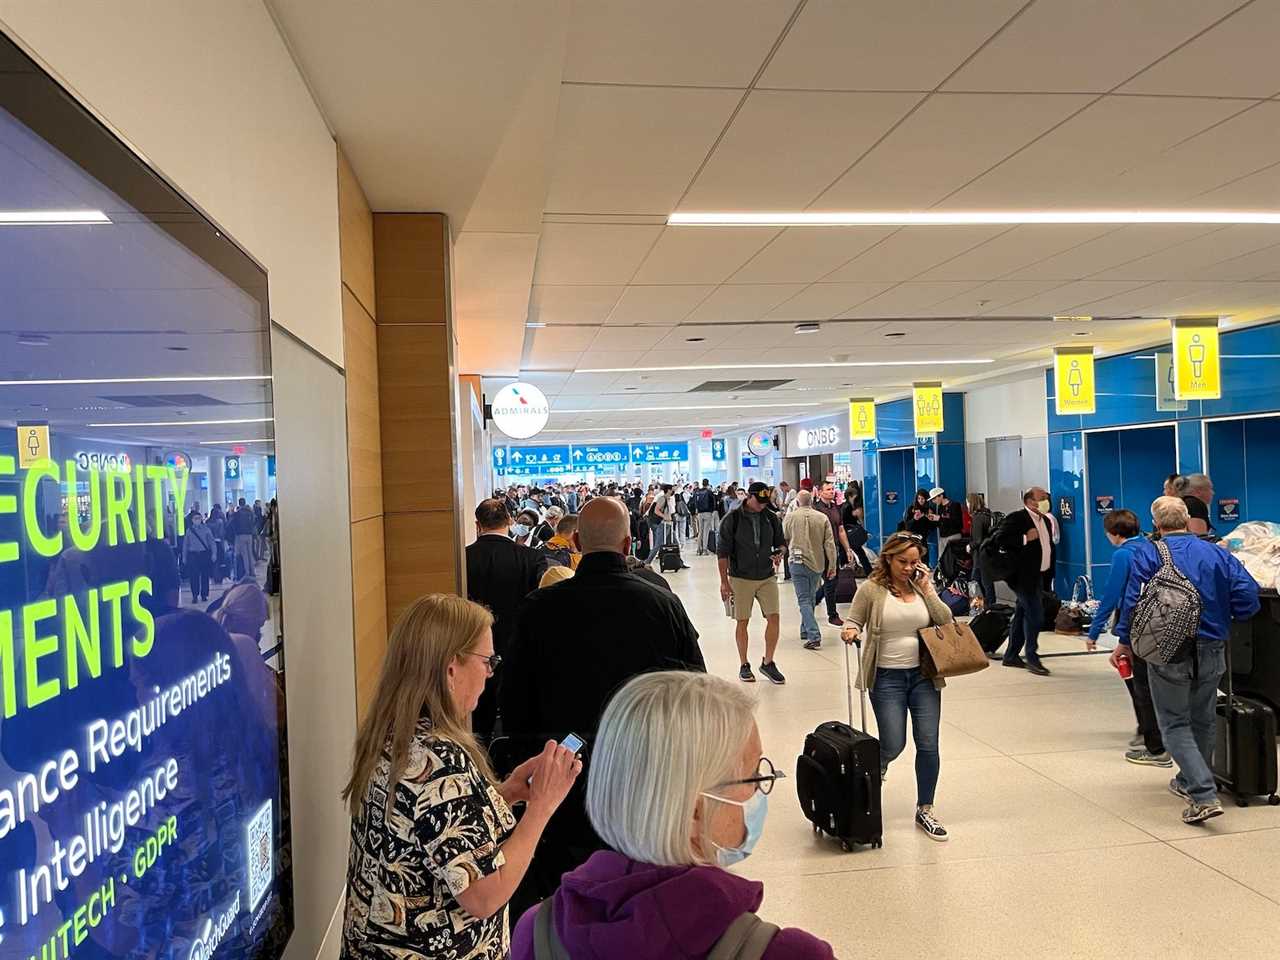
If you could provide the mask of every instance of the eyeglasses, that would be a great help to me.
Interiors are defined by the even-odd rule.
[[[743,779],[729,781],[716,785],[715,789],[739,785],[752,784],[762,793],[766,795],[770,794],[777,780],[786,778],[786,773],[776,769],[770,760],[762,757],[759,762],[755,776]]]
[[[500,655],[496,654],[489,656],[476,653],[468,653],[467,656],[473,656],[486,661],[487,671],[491,677],[502,665],[503,659]]]

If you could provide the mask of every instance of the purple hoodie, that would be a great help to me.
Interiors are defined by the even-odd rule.
[[[744,912],[756,912],[763,901],[763,885],[715,867],[703,866],[664,867],[640,863],[613,851],[599,851],[579,868],[565,875],[555,897],[555,927],[572,960],[698,960],[705,957],[735,918]],[[785,928],[776,936],[764,954],[764,960],[835,960],[829,944],[799,929]],[[533,941],[535,909],[528,910],[517,924],[512,940],[511,960],[535,960]]]

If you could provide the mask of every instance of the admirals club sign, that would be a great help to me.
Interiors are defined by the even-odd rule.
[[[510,438],[523,440],[534,437],[544,429],[549,419],[549,402],[541,390],[530,384],[519,382],[504,386],[495,396],[491,404],[491,418],[500,431]]]

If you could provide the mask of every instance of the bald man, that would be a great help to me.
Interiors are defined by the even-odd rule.
[[[626,560],[631,548],[630,516],[623,502],[610,498],[597,498],[583,506],[574,540],[583,555],[574,577],[529,594],[517,612],[516,632],[508,657],[504,659],[500,694],[502,730],[513,738],[510,760],[517,762],[539,751],[548,738],[560,740],[572,731],[585,739],[588,759],[605,703],[624,682],[641,673],[669,669],[706,670],[696,631],[677,596],[629,572]],[[555,891],[564,873],[577,867],[604,845],[591,826],[583,807],[587,777],[583,776],[548,825],[526,878],[512,903],[512,916]]]

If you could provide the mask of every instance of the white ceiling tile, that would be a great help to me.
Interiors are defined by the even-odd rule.
[[[1009,305],[1008,309],[1023,315],[1038,316],[1067,315],[1074,313],[1074,308],[1108,297],[1119,295],[1146,284],[1133,282],[1087,280],[1065,284],[1047,292],[1033,296]]]
[[[759,84],[765,87],[864,90],[931,90],[1018,10],[1025,0],[967,0],[962,4],[949,0],[810,0],[774,57]]]
[[[753,91],[680,206],[681,211],[800,209],[812,201],[919,100],[920,94]]]
[[[577,364],[577,369],[621,368],[634,366],[647,350],[637,348],[628,350],[612,349],[614,350],[596,349],[588,350],[582,353]]]
[[[636,275],[634,282],[644,284],[719,284],[725,280],[774,237],[778,231],[774,229],[751,227],[667,227]]]
[[[1280,245],[1273,245],[1251,253],[1229,259],[1201,268],[1197,272],[1197,276],[1207,279],[1232,280],[1269,280],[1280,279]]]
[[[714,286],[709,285],[633,285],[628,287],[606,321],[608,325],[652,324],[662,326],[670,326],[680,322],[691,310],[714,290]]]
[[[635,350],[646,351],[653,348],[665,334],[664,328],[653,326],[604,326],[599,328],[588,349],[590,352],[601,351],[628,351]]]
[[[543,224],[534,279],[536,284],[627,284],[655,240],[664,228],[660,226],[562,223]]]
[[[989,91],[1108,91],[1237,7],[1241,0],[1197,0],[1191,3],[1171,3],[1166,0],[1071,0],[1067,2],[1033,3],[945,84],[945,89]]]
[[[688,350],[692,353],[695,349],[700,348],[703,355],[718,348],[733,343],[745,333],[749,328],[743,325],[724,323],[705,325],[686,324],[666,330],[655,331],[662,337],[651,347],[656,350]],[[698,344],[687,343],[690,338],[702,338]]]
[[[522,370],[543,370],[570,371],[578,366],[582,351],[528,351],[522,363]]]
[[[1201,208],[1246,210],[1275,209],[1280,195],[1280,162],[1269,167],[1196,197],[1183,205]]]
[[[671,88],[566,85],[561,94],[551,178],[545,209],[553,213],[668,214],[681,196],[741,97],[739,91]]]
[[[1211,281],[1198,280],[1151,283],[1127,292],[1079,304],[1084,313],[1096,313],[1100,315],[1121,316],[1137,314],[1144,315],[1156,315],[1180,312],[1176,304],[1190,297],[1202,298],[1212,291],[1225,289],[1222,284]]]
[[[959,188],[1087,104],[1090,98],[1084,95],[980,94],[935,94],[814,203],[814,209],[924,209]]]
[[[1022,225],[997,236],[919,275],[920,280],[987,280],[996,279],[1101,236],[1117,228],[1113,226],[1085,225]]]
[[[858,305],[840,316],[855,318],[864,317],[904,317],[928,315],[933,305],[975,287],[971,282],[929,282],[912,281],[897,284],[881,294]]]
[[[1280,5],[1271,0],[1246,5],[1226,20],[1147,70],[1121,89],[1125,92],[1189,96],[1270,97],[1280,90],[1280,61],[1275,54],[1275,42],[1280,33]]]
[[[1103,98],[940,204],[948,210],[996,209],[1093,208],[1110,205],[1114,198],[1114,179],[1127,170],[1152,160],[1165,150],[1237,112],[1245,105],[1239,101],[1224,100],[1111,96]],[[1130,203],[1136,207],[1145,203],[1140,184],[1134,185]]]
[[[1094,274],[1090,278],[1102,280],[1176,280],[1202,277],[1213,265],[1260,250],[1280,244],[1280,226],[1260,225],[1235,225],[1218,229],[1189,241]]]
[[[587,285],[556,286],[535,285],[531,288],[529,314],[529,321],[552,324],[561,323],[577,324],[602,322],[615,305],[625,289],[622,285],[605,286]]]
[[[756,74],[790,14],[791,6],[772,0],[647,0],[643,4],[628,0],[575,0],[570,16],[563,77],[567,81],[643,84],[721,85],[746,86]]]
[[[1062,284],[1056,280],[1034,280],[1030,281],[994,281],[970,288],[957,295],[934,304],[930,309],[941,316],[971,317],[993,315],[1008,315],[1010,305],[1035,295],[1046,292]]]
[[[935,266],[1005,232],[1009,227],[946,226],[942,227],[904,227],[884,241],[871,248],[848,264],[825,277],[824,281],[897,281],[910,279]]]
[[[540,354],[552,352],[581,352],[589,348],[596,335],[596,329],[592,327],[560,326],[553,326],[541,329],[534,329],[527,331],[527,346],[529,350]]]
[[[801,292],[807,285],[802,283],[782,283],[774,284],[752,283],[735,283],[720,286],[685,318],[685,323],[729,324],[755,320],[768,314],[771,309]]]
[[[821,320],[835,317],[865,301],[875,297],[893,284],[886,282],[858,282],[854,283],[827,283],[813,284],[800,293],[772,310],[768,316],[777,319],[803,321]]]
[[[1165,225],[1133,225],[1114,229],[1100,237],[1012,272],[1005,279],[1017,280],[1054,279],[1066,281],[1089,277],[1123,263],[1190,241],[1219,229],[1210,225]]]
[[[807,283],[817,281],[879,241],[891,235],[893,227],[825,227],[820,229],[808,228],[792,228],[785,230],[738,271],[732,278],[733,282],[784,283],[788,282]]]

